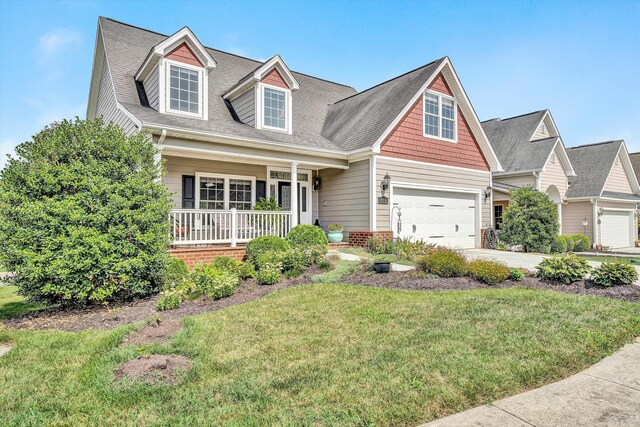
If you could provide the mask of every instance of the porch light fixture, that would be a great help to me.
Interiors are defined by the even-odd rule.
[[[491,196],[492,191],[492,187],[490,186],[488,186],[484,191],[484,201],[486,202]]]
[[[586,217],[585,217],[582,222],[582,224],[584,228],[584,232],[585,236],[587,234],[587,230],[588,222]]]
[[[320,175],[316,175],[313,180],[313,191],[318,191],[320,187],[321,183],[321,178],[318,176]]]
[[[383,178],[380,185],[381,191],[382,196],[384,196],[387,191],[388,191],[390,186],[391,178],[387,172]]]

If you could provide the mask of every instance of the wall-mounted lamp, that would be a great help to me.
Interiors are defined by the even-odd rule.
[[[484,190],[484,199],[485,203],[491,196],[492,192],[492,188],[493,187],[489,186]]]
[[[316,175],[313,180],[313,191],[318,191],[320,187],[321,183],[321,178],[318,176],[320,175]]]
[[[598,208],[597,215],[598,217],[602,216],[604,211],[603,208]]]
[[[387,191],[388,191],[390,186],[391,178],[388,173],[386,173],[382,180],[380,185],[381,191],[382,196],[384,196]]]
[[[585,236],[587,234],[587,230],[588,222],[586,217],[585,217],[582,222],[582,224],[584,228],[584,232]]]

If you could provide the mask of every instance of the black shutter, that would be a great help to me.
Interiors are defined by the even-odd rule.
[[[267,197],[266,188],[266,181],[257,180],[256,183],[256,201],[260,200],[260,198],[265,198]]]
[[[182,178],[182,209],[191,209],[195,208],[195,176],[183,175]]]

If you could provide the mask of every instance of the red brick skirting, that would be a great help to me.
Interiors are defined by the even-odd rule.
[[[239,260],[243,260],[246,254],[245,246],[239,246],[235,248],[227,246],[210,246],[206,247],[184,248],[173,248],[169,250],[170,254],[175,257],[184,260],[190,270],[198,264],[208,262],[220,256],[228,256]]]
[[[349,245],[355,247],[367,247],[368,241],[371,237],[376,237],[382,239],[382,240],[393,239],[393,231],[380,231],[358,230],[350,230],[348,236],[349,234]]]

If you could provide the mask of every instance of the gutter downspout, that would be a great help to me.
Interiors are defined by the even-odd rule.
[[[540,176],[539,172],[533,172],[533,176],[535,177],[536,189],[539,191],[541,191],[540,184]]]
[[[593,199],[591,199],[591,203],[593,206],[593,219],[592,217],[593,225],[593,246],[597,248],[598,234],[598,223],[597,225],[598,217],[598,213],[597,200]]]

